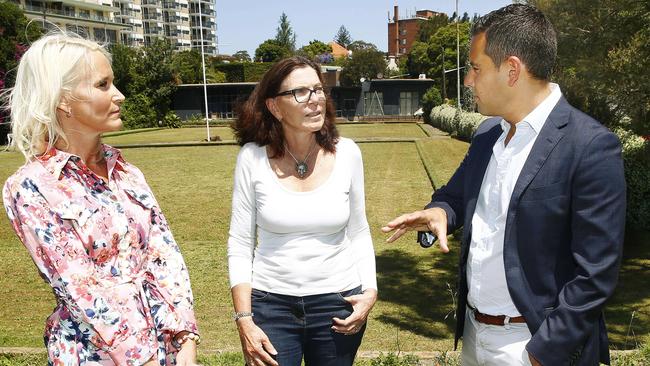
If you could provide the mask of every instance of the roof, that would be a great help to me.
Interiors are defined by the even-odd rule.
[[[327,44],[332,47],[332,54],[335,58],[340,57],[347,57],[348,55],[348,50],[344,47],[336,42],[332,41]]]

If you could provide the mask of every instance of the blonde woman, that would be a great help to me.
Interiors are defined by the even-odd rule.
[[[109,54],[101,46],[72,34],[57,33],[45,36],[34,43],[24,55],[18,67],[16,82],[8,97],[12,127],[11,146],[23,153],[27,161],[4,185],[3,202],[14,230],[29,252],[41,275],[53,289],[57,304],[46,322],[44,338],[50,365],[194,365],[199,338],[193,308],[193,300],[187,268],[162,212],[142,174],[136,167],[125,161],[119,150],[101,143],[101,134],[121,128],[120,107],[125,97],[114,86]]]

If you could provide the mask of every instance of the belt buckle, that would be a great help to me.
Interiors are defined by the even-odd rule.
[[[511,318],[505,314],[503,323],[504,329],[509,330],[510,328],[510,320]]]

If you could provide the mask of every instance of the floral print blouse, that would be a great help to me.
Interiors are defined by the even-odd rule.
[[[52,287],[58,305],[46,321],[44,341],[48,352],[50,365],[141,365],[153,357],[161,365],[174,365],[177,350],[171,344],[172,336],[183,330],[197,332],[188,271],[167,222],[141,172],[134,166],[125,162],[118,149],[102,145],[108,169],[108,183],[91,171],[78,156],[54,149],[26,164],[6,181],[3,192],[4,205],[13,228],[29,252],[42,276]]]

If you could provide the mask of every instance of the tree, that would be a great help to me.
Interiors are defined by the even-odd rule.
[[[650,67],[650,6],[647,1],[627,0],[576,0],[569,2],[545,0],[530,0],[529,2],[544,12],[554,25],[558,35],[558,60],[553,79],[561,85],[563,91],[570,103],[611,127],[621,125],[643,135],[650,134],[649,112],[650,108],[650,77],[647,71]]]
[[[28,47],[28,45],[36,40],[41,36],[42,32],[37,23],[28,27],[28,19],[24,16],[23,12],[17,5],[12,2],[0,2],[0,90],[13,86],[15,76],[15,72],[10,72],[16,68],[20,59]]]
[[[151,104],[151,99],[146,95],[139,93],[126,98],[123,104],[121,113],[125,129],[133,129],[151,127],[157,126],[158,117],[153,106]]]
[[[276,31],[275,41],[277,41],[279,45],[287,49],[291,52],[294,52],[295,50],[296,35],[292,28],[288,19],[287,15],[283,12],[280,18],[280,24]]]
[[[417,39],[421,42],[427,42],[432,35],[440,28],[449,24],[449,17],[443,13],[439,13],[431,17],[426,20],[420,20],[419,23],[420,28],[418,32]]]
[[[150,126],[155,126],[158,120],[162,119],[170,109],[171,105],[171,98],[176,89],[176,84],[172,64],[173,45],[167,40],[158,37],[152,44],[143,47],[142,49],[136,50],[136,55],[131,71],[131,77],[132,81],[127,88],[131,95],[140,94],[149,99],[150,103],[156,114],[156,119],[150,122]]]
[[[443,84],[443,57],[444,59],[444,70],[451,70],[456,68],[456,23],[450,23],[445,26],[439,28],[429,39],[426,43],[419,42],[415,42],[406,62],[407,64],[408,73],[415,76],[424,72],[428,77],[437,81],[447,96],[455,96],[457,88],[457,73],[447,73]],[[459,23],[460,37],[460,59],[463,64],[467,60],[469,49],[470,23],[466,22]],[[460,91],[465,94],[466,90],[463,89]]]
[[[440,91],[435,86],[431,86],[425,93],[422,97],[422,108],[424,113],[424,117],[425,121],[429,121],[431,111],[434,107],[442,104],[443,102]]]
[[[199,51],[195,49],[191,50],[180,51],[173,54],[172,59],[172,68],[178,84],[194,84],[202,82],[202,64],[201,55]]]
[[[274,39],[270,39],[265,41],[259,45],[255,52],[255,59],[262,62],[275,62],[290,55],[291,51]]]
[[[241,62],[250,62],[251,60],[249,53],[245,50],[241,50],[236,52],[233,55],[233,57],[237,60]]]
[[[27,49],[27,45],[39,38],[42,32],[38,26],[34,25],[27,27],[28,19],[24,16],[22,11],[17,5],[12,2],[0,2],[0,96],[4,89],[13,87],[15,79],[15,70],[21,57]],[[9,125],[4,123],[6,119],[3,110],[0,110],[0,144],[6,143],[5,138],[9,130]]]
[[[331,55],[332,50],[331,46],[322,42],[318,40],[310,41],[308,45],[304,46],[298,50],[298,53],[305,56],[310,59],[315,60],[319,56],[329,54]]]
[[[347,48],[352,51],[365,50],[372,50],[377,51],[378,49],[374,44],[360,40],[358,40],[349,44]]]
[[[383,53],[377,50],[375,46],[369,43],[362,42],[366,45],[370,45],[371,47],[360,48],[353,51],[352,56],[343,62],[343,69],[341,73],[341,84],[345,86],[359,86],[361,78],[370,79],[377,78],[378,74],[382,74],[386,73],[386,61]],[[363,41],[355,41],[359,42]]]
[[[132,77],[133,72],[131,68],[134,64],[137,54],[135,49],[123,44],[115,44],[111,46],[112,62],[112,67],[114,75],[114,85],[128,98],[130,95],[130,90],[129,86],[132,81]]]
[[[346,48],[352,43],[352,39],[350,34],[346,27],[343,25],[341,25],[334,38],[334,41],[340,45]]]
[[[415,41],[412,45],[411,51],[406,58],[406,63],[407,71],[413,78],[420,74],[427,74],[432,67],[434,60],[430,57],[429,50],[429,44],[423,42]]]

